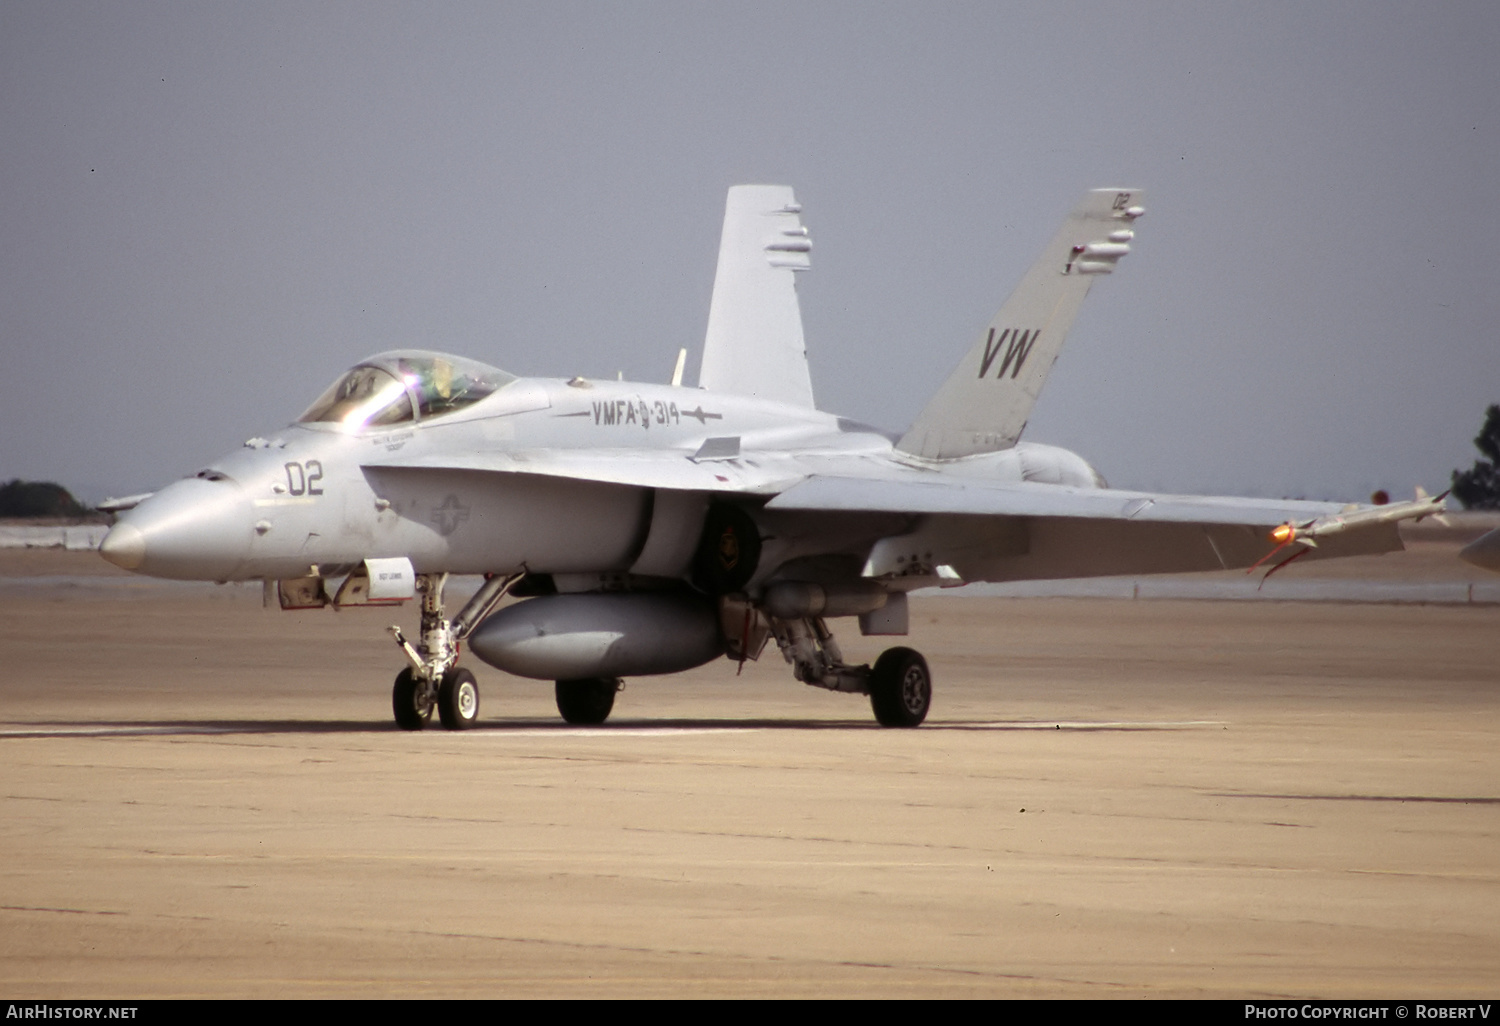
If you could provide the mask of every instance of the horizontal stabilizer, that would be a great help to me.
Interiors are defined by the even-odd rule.
[[[111,497],[100,503],[95,508],[101,512],[117,513],[132,509],[142,501],[151,497],[152,493],[141,493],[119,498]]]

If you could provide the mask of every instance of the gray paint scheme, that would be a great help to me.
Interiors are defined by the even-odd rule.
[[[1092,191],[908,433],[900,441],[812,407],[792,275],[807,259],[790,189],[757,185],[731,191],[701,388],[578,379],[519,379],[482,365],[415,350],[379,355],[349,373],[313,407],[341,411],[384,388],[405,402],[408,420],[372,428],[313,415],[125,508],[100,550],[116,564],[156,576],[221,580],[329,578],[349,573],[369,559],[405,559],[429,586],[423,629],[448,631],[440,600],[442,574],[549,575],[562,592],[642,591],[597,602],[541,602],[480,627],[478,648],[493,663],[533,675],[662,672],[719,650],[702,625],[714,620],[694,586],[694,562],[719,542],[704,530],[713,503],[734,504],[753,520],[759,558],[720,614],[727,646],[750,645],[723,625],[765,615],[800,679],[838,690],[866,690],[871,670],[844,666],[817,618],[800,634],[759,605],[769,585],[783,581],[815,583],[829,610],[852,610],[887,632],[905,616],[871,617],[885,597],[927,585],[1243,568],[1277,553],[1268,529],[1289,524],[1285,553],[1318,558],[1401,549],[1394,522],[1440,509],[1427,500],[1374,510],[1327,503],[1152,494],[1109,489],[1080,455],[1017,440],[1084,293],[1126,253],[1140,209],[1136,190]],[[415,671],[432,685],[452,666],[452,645],[433,633],[430,648],[405,647]],[[696,624],[684,651],[647,658],[674,619]],[[611,656],[578,654],[623,623]],[[528,631],[570,635],[577,644],[521,642]],[[746,313],[761,299],[779,310],[775,317]]]
[[[466,408],[425,420],[350,432],[327,423],[299,423],[247,446],[122,512],[104,552],[123,565],[159,576],[236,580],[337,572],[368,558],[408,556],[419,573],[625,573],[685,578],[708,502],[736,501],[783,532],[774,548],[790,559],[819,552],[854,555],[863,567],[880,539],[850,528],[853,513],[883,513],[880,530],[931,538],[933,555],[974,546],[971,518],[1024,519],[1029,542],[1023,554],[1003,545],[984,559],[965,559],[967,581],[1206,568],[1204,538],[1214,538],[1221,556],[1211,566],[1246,566],[1270,551],[1264,528],[1338,513],[1338,504],[1153,494],[1106,489],[1083,458],[1056,447],[1008,441],[1023,425],[1078,302],[1097,275],[1064,271],[1085,247],[1133,224],[1139,213],[1137,190],[1095,190],[1085,198],[990,327],[1041,329],[1018,377],[993,373],[1004,357],[990,341],[991,378],[980,377],[985,337],[901,442],[801,404],[798,384],[790,403],[745,394],[763,389],[764,373],[740,381],[726,363],[709,376],[716,390],[609,381],[516,379]],[[987,402],[992,451],[930,459],[906,450],[918,438],[957,438]],[[1308,558],[1401,547],[1390,525],[1344,535],[1340,546],[1320,545]],[[773,339],[761,353],[765,362],[788,361],[787,380],[806,381],[799,324],[795,338]],[[736,200],[784,210],[796,204],[785,187],[748,187],[734,190],[725,216],[732,230]],[[288,494],[288,468],[320,466],[319,494]],[[790,268],[777,267],[771,284],[795,304]],[[775,577],[781,566],[766,558],[749,587]],[[791,240],[802,238],[795,213],[778,213]],[[1036,539],[1054,536],[1070,539],[1055,552]],[[722,267],[715,291],[731,290]]]

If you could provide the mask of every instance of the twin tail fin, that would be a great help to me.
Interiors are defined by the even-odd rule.
[[[1112,272],[1133,241],[1135,221],[1143,212],[1141,191],[1132,189],[1096,189],[1088,193],[983,333],[896,446],[899,450],[928,459],[950,459],[1009,448],[1016,445],[1089,287],[1098,276]]]
[[[812,409],[814,402],[794,274],[809,268],[811,242],[799,216],[801,209],[790,187],[773,185],[740,185],[729,190],[699,380],[699,388],[750,396]]]

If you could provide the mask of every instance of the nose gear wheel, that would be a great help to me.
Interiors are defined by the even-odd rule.
[[[437,706],[441,722],[449,730],[469,729],[477,721],[479,708],[479,695],[474,675],[466,669],[454,668],[445,673],[439,686]]]
[[[392,696],[393,711],[396,722],[402,729],[413,731],[423,729],[430,720],[434,705],[428,682],[417,676],[412,669],[408,668],[401,671],[395,679]]]

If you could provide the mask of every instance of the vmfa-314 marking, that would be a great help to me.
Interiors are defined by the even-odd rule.
[[[444,726],[466,728],[479,714],[476,678],[457,662],[460,642],[494,668],[555,683],[559,711],[569,722],[600,723],[609,715],[622,677],[677,672],[720,658],[757,659],[772,639],[801,682],[868,696],[882,725],[917,726],[928,713],[930,669],[917,651],[894,646],[870,666],[845,663],[827,622],[854,617],[865,635],[905,635],[908,591],[970,582],[1208,570],[1400,549],[1396,521],[1437,512],[1441,499],[1370,508],[1320,503],[1150,494],[1109,489],[1079,455],[1018,439],[1087,290],[1129,253],[1143,208],[1137,190],[1091,191],[901,439],[814,409],[794,276],[808,267],[811,242],[789,187],[743,186],[730,189],[698,388],[680,387],[681,357],[672,385],[516,377],[486,364],[436,352],[394,351],[368,358],[340,378],[293,424],[154,494],[114,502],[121,515],[101,549],[118,566],[167,578],[264,581],[285,608],[421,602],[419,637],[390,628],[406,660],[392,691],[396,722],[420,729],[437,709]],[[449,574],[484,575],[484,585],[451,617],[443,595]]]

